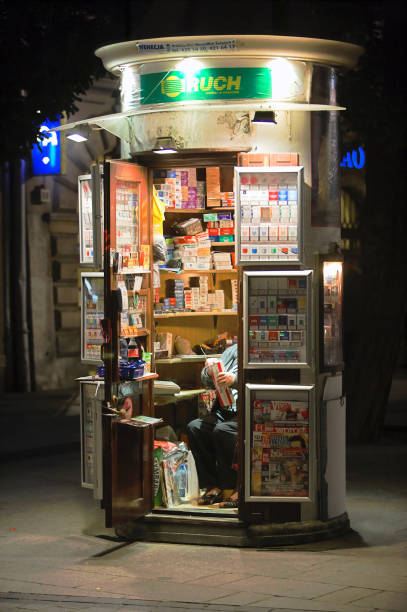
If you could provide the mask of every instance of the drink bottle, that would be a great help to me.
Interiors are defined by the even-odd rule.
[[[187,470],[185,464],[181,464],[179,468],[176,473],[176,484],[178,491],[179,496],[181,500],[185,499],[187,492]]]

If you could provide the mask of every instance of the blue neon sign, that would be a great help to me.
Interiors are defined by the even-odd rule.
[[[61,171],[61,136],[59,132],[56,132],[51,128],[60,127],[60,121],[53,122],[46,120],[40,126],[40,131],[44,136],[43,140],[38,138],[38,144],[34,145],[32,152],[32,159],[33,175],[38,175],[59,174]]]
[[[356,150],[348,151],[344,156],[341,163],[340,162],[340,167],[344,167],[360,169],[364,167],[365,163],[365,151],[360,147]]]

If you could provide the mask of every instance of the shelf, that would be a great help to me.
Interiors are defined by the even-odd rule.
[[[100,383],[104,384],[105,380],[104,377],[100,377],[96,375],[91,375],[89,376],[79,377],[74,380],[89,382],[93,382]],[[144,376],[136,378],[134,378],[128,381],[123,380],[117,381],[120,382],[127,382],[142,381],[159,378],[158,377],[160,376],[156,373],[151,373]]]
[[[164,364],[169,365],[183,363],[204,363],[207,358],[220,358],[222,354],[212,354],[208,355],[178,355],[173,357],[165,358],[159,358],[155,359],[155,364]]]
[[[223,310],[225,311],[217,310],[213,310],[211,311],[204,311],[184,312],[154,313],[154,318],[159,319],[179,317],[186,317],[209,316],[231,316],[229,315],[236,316],[238,311],[232,310]]]
[[[160,272],[167,274],[176,274],[181,275],[200,274],[204,275],[215,274],[237,274],[237,269],[225,270],[218,270],[214,269],[208,270],[201,270],[197,269],[189,270],[179,270],[160,268]]]
[[[192,399],[198,396],[207,390],[204,388],[197,388],[199,389],[186,390],[182,390],[178,393],[171,395],[154,395],[154,405],[166,405],[180,402],[181,401]]]
[[[128,268],[119,270],[114,274],[120,275],[141,274],[150,274],[152,270],[144,268],[138,267],[136,268]]]
[[[211,248],[221,246],[221,247],[226,246],[235,246],[236,243],[233,241],[218,242],[212,241]]]
[[[165,207],[164,214],[169,213],[191,214],[192,213],[205,213],[207,209],[201,208],[197,208],[193,209],[193,208],[188,209],[184,208],[166,208]]]
[[[236,207],[232,206],[220,206],[218,207],[196,208],[185,209],[187,208],[165,208],[164,213],[179,213],[184,214],[199,213],[222,212],[229,212],[227,211],[234,212]]]
[[[150,334],[150,331],[146,329],[139,329],[137,332],[129,334],[130,335],[124,335],[120,334],[120,338],[129,338],[136,337],[145,336]]]
[[[218,207],[210,207],[205,209],[205,212],[209,213],[210,212],[229,212],[227,211],[234,212],[235,210],[235,206],[220,206]]]
[[[145,374],[147,375],[140,377],[131,379],[131,381],[129,382],[136,381],[142,381],[154,379],[156,379],[160,376],[156,373]],[[122,382],[121,380],[120,382]]]

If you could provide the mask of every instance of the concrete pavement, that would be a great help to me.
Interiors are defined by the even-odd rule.
[[[28,610],[141,611],[264,611],[317,610],[328,612],[407,612],[407,485],[406,478],[407,452],[405,426],[406,406],[405,381],[393,389],[394,410],[389,413],[386,429],[379,444],[368,446],[354,446],[348,449],[348,484],[347,507],[353,531],[340,538],[324,542],[261,550],[120,541],[111,530],[104,527],[104,514],[92,497],[91,491],[80,489],[80,453],[65,446],[65,452],[45,454],[37,451],[24,459],[21,454],[2,464],[0,531],[0,611]]]

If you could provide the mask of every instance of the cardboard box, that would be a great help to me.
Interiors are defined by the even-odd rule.
[[[270,166],[299,166],[299,153],[270,153]]]
[[[206,167],[206,184],[207,196],[208,200],[215,199],[219,202],[221,198],[220,185],[220,167]]]
[[[257,166],[262,167],[270,165],[270,153],[242,153],[238,155],[238,166],[252,166],[256,167]]]

